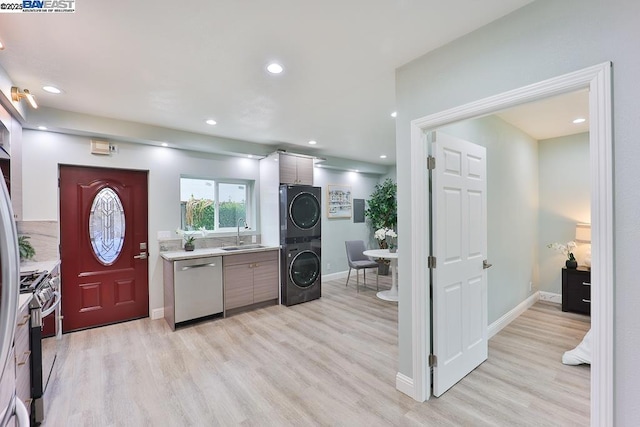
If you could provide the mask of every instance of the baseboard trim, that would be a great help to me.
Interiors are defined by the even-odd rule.
[[[540,291],[539,294],[539,300],[542,301],[558,304],[562,304],[562,295],[560,294],[550,292]]]
[[[160,308],[156,309],[153,309],[151,313],[151,318],[152,320],[156,320],[164,318],[164,308]]]
[[[396,389],[401,392],[415,399],[414,394],[414,386],[413,379],[399,372],[398,372],[396,376]]]
[[[324,281],[336,280],[339,279],[346,278],[348,274],[348,271],[341,271],[343,272],[339,272],[323,275],[321,276],[321,280]]]
[[[536,292],[530,296],[513,309],[508,312],[490,325],[489,326],[487,331],[488,339],[492,338],[495,335],[499,332],[505,327],[537,302],[540,298],[540,292]]]

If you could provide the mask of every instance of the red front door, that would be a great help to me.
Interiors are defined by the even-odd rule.
[[[146,258],[147,248],[147,171],[138,171],[72,166],[60,166],[60,212],[63,331],[66,332],[129,320],[148,316],[148,262]]]

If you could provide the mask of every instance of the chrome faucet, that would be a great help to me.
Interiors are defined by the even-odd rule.
[[[244,229],[248,229],[249,227],[247,223],[246,222],[245,218],[239,218],[237,222],[237,233],[236,246],[238,246],[244,243],[240,239],[240,224],[241,222],[244,223]]]

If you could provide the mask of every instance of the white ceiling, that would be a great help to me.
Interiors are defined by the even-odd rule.
[[[500,118],[517,127],[535,139],[540,140],[570,135],[589,131],[589,92],[585,89],[514,107],[497,114]],[[582,123],[576,124],[572,121],[578,118],[587,119]]]
[[[7,48],[0,52],[0,64],[19,87],[31,89],[42,106],[282,147],[299,146],[308,153],[391,165],[395,163],[395,123],[389,114],[395,110],[395,69],[423,54],[527,4],[532,0],[329,0],[321,1],[293,0],[249,1],[194,0],[186,3],[157,0],[119,0],[101,1],[77,0],[75,14],[0,14],[0,38]],[[284,73],[275,77],[265,72],[265,65],[275,59],[285,66]],[[50,83],[65,91],[60,95],[50,95],[40,88]],[[212,127],[203,122],[211,117],[219,123]],[[306,143],[313,138],[318,144],[312,148]]]

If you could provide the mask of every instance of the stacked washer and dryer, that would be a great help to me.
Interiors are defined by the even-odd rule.
[[[304,185],[280,185],[280,230],[281,260],[281,303],[289,306],[321,298],[321,188]]]

